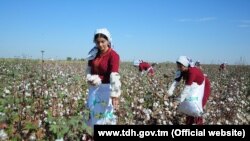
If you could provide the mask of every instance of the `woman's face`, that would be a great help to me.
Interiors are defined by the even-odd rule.
[[[102,37],[98,37],[97,39],[96,37],[95,43],[98,48],[101,52],[105,52],[109,47],[109,41]]]
[[[184,72],[188,70],[188,67],[185,67],[184,65],[177,63],[177,69],[182,72]]]

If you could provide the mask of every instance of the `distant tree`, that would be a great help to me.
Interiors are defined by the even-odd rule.
[[[72,61],[72,58],[71,57],[67,57],[67,61]]]

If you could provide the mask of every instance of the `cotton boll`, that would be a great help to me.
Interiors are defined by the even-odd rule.
[[[165,106],[169,106],[169,103],[166,101],[164,101],[164,104]]]
[[[0,131],[0,140],[7,140],[8,138],[8,136],[6,132],[2,129]]]
[[[9,91],[6,87],[4,90],[5,95],[6,94],[10,94],[10,89]]]
[[[219,122],[215,123],[218,125],[223,125]]]
[[[64,141],[64,139],[62,138],[58,139],[54,140],[56,141]]]
[[[142,98],[140,99],[139,100],[140,105],[141,104],[144,103],[144,99]]]
[[[234,99],[230,97],[229,99],[228,97],[228,101],[231,102],[234,100]]]
[[[35,133],[32,133],[29,138],[29,141],[35,141],[36,140],[36,136]]]
[[[159,110],[159,114],[162,114],[164,112],[160,111]]]
[[[154,108],[156,108],[160,105],[156,102],[154,102],[153,105]]]
[[[167,125],[167,122],[165,120],[161,123],[163,123],[163,125]]]

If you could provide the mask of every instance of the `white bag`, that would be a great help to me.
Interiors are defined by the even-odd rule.
[[[111,125],[115,125],[117,122],[117,117],[114,112],[114,108],[112,104],[112,101],[110,97],[111,92],[110,85],[111,84],[101,84],[97,86],[90,86],[89,89],[89,93],[88,98],[87,105],[90,110],[90,118],[87,122],[88,125],[93,128],[95,124]]]
[[[184,101],[180,103],[180,104],[177,110],[182,113],[186,114],[190,116],[197,117],[202,116],[203,112],[202,104],[203,94],[204,96],[204,91],[205,79],[201,85],[196,84],[198,83],[193,82],[191,86],[190,93],[189,91]]]

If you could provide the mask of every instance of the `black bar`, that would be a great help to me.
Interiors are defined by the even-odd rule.
[[[182,138],[189,139],[223,139],[243,140],[250,140],[249,135],[249,125],[194,125],[190,126],[186,125],[94,125],[94,141],[108,140],[127,139],[136,140],[140,140],[155,139],[155,141],[170,139],[173,140],[184,139]]]

